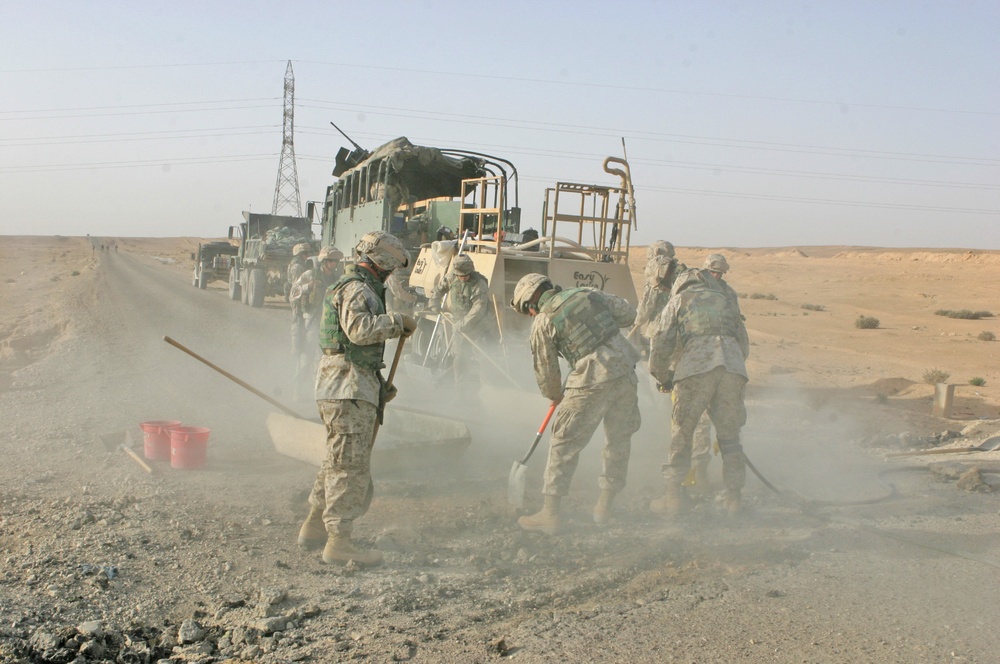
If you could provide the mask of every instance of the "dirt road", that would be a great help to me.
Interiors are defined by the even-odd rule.
[[[386,566],[373,570],[326,566],[294,544],[314,468],[273,453],[263,422],[271,407],[161,341],[166,334],[310,417],[315,406],[291,400],[287,310],[277,299],[260,310],[229,301],[221,281],[203,291],[191,286],[184,240],[119,240],[119,253],[95,252],[85,238],[7,238],[1,259],[0,416],[4,429],[0,467],[0,661],[377,661],[482,662],[506,657],[517,661],[988,662],[997,658],[993,609],[1000,586],[1000,502],[987,483],[978,491],[961,491],[953,478],[882,461],[889,439],[906,446],[949,429],[960,431],[975,421],[946,421],[844,390],[794,388],[772,376],[751,386],[744,443],[751,460],[774,483],[813,499],[873,504],[801,510],[750,478],[745,519],[728,520],[713,502],[701,504],[685,519],[670,523],[649,513],[646,505],[661,490],[658,472],[668,438],[664,398],[643,393],[644,428],[635,439],[629,486],[620,498],[618,518],[606,529],[592,525],[600,440],[587,449],[568,500],[569,528],[557,538],[519,532],[505,498],[507,470],[529,443],[547,404],[538,394],[487,389],[485,411],[467,414],[423,383],[419,370],[401,371],[399,403],[460,416],[472,431],[473,444],[460,459],[433,458],[403,471],[376,471],[377,497],[355,534],[385,552]],[[209,464],[200,471],[175,470],[160,461],[149,476],[123,453],[107,453],[97,436],[156,418],[210,427]],[[776,363],[793,354],[797,371],[809,371],[809,358],[759,329],[772,324],[749,309],[748,325],[758,351]],[[544,453],[530,462],[528,509],[537,508]],[[825,367],[834,365],[829,349],[820,349]]]

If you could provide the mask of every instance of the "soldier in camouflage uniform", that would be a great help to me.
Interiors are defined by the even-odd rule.
[[[298,360],[303,350],[304,334],[303,314],[297,302],[291,300],[290,295],[292,287],[301,275],[309,269],[307,261],[310,247],[308,243],[301,243],[293,246],[293,257],[286,270],[285,295],[286,301],[290,302],[292,315],[291,338],[292,354]]]
[[[715,276],[723,265],[714,259],[709,266],[716,269],[689,270],[680,276],[674,287],[674,295],[657,320],[651,347],[650,372],[659,381],[662,391],[674,391],[670,448],[664,470],[667,485],[664,498],[650,503],[651,510],[677,516],[683,509],[681,485],[690,468],[694,430],[703,413],[707,411],[715,427],[723,463],[723,477],[726,490],[725,507],[730,516],[741,511],[741,490],[745,482],[745,461],[739,435],[746,418],[744,391],[748,378],[745,361],[749,353],[749,340],[737,300],[729,295]],[[675,366],[675,352],[679,353]]]
[[[374,492],[370,469],[370,460],[376,421],[380,421],[385,405],[395,395],[381,375],[385,340],[410,335],[416,328],[416,319],[399,313],[387,314],[384,301],[384,282],[392,271],[409,263],[409,254],[397,238],[380,230],[364,235],[355,249],[357,256],[355,268],[327,289],[323,303],[319,344],[323,351],[316,377],[316,397],[319,411],[327,430],[327,454],[316,477],[309,500],[311,510],[299,533],[299,544],[308,548],[325,544],[321,560],[327,563],[354,561],[363,565],[377,565],[383,560],[380,552],[357,547],[351,540],[353,522],[367,512]]]
[[[328,286],[336,282],[345,273],[342,265],[343,253],[330,245],[322,249],[316,259],[318,269],[308,269],[301,273],[291,287],[289,294],[293,315],[292,335],[296,361],[295,386],[297,391],[303,376],[314,376],[319,353],[318,336],[324,295]]]
[[[673,256],[673,244],[659,240],[668,248],[654,253],[655,243],[649,247],[651,255],[644,272],[645,278],[644,291],[637,310],[636,324],[642,337],[643,347],[648,352],[650,340],[655,332],[655,321],[666,306],[671,296],[671,291],[678,275],[688,270],[687,266],[679,262]],[[694,433],[693,448],[691,458],[694,471],[685,481],[690,496],[706,499],[711,491],[708,476],[708,466],[711,459],[711,421],[706,412],[700,419]]]
[[[459,394],[470,399],[469,407],[477,407],[480,382],[480,369],[476,351],[467,341],[466,336],[480,343],[491,334],[493,320],[488,292],[489,284],[485,276],[477,271],[471,258],[464,253],[452,258],[449,274],[432,290],[430,300],[435,303],[440,299],[439,308],[448,312],[453,335],[449,349],[454,359],[453,369]]]
[[[543,488],[544,504],[542,510],[534,515],[521,517],[518,522],[523,529],[554,534],[560,526],[559,508],[561,497],[567,494],[581,452],[603,420],[606,441],[602,453],[603,469],[599,479],[600,497],[594,511],[594,521],[602,525],[610,519],[613,497],[625,487],[632,435],[640,428],[635,367],[640,355],[619,329],[633,325],[636,310],[622,298],[591,288],[560,289],[542,274],[527,274],[516,285],[511,305],[518,312],[533,317],[529,339],[537,383],[543,396],[561,406],[555,416]],[[568,361],[571,370],[563,389],[558,359],[560,355]]]

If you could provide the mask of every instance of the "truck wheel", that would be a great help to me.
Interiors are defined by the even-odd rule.
[[[197,270],[196,277],[196,284],[199,289],[207,289],[207,278],[205,274],[203,266],[199,266]]]
[[[267,276],[265,271],[260,268],[255,268],[250,272],[249,279],[249,300],[248,302],[251,307],[260,308],[263,306],[266,293],[267,281]]]
[[[236,267],[231,268],[229,273],[228,290],[229,298],[233,301],[237,301],[241,299],[241,286],[239,281],[236,276]]]
[[[192,286],[198,286],[198,268],[197,265],[194,269],[193,273],[192,282]]]
[[[248,299],[250,291],[249,276],[250,278],[251,271],[245,268],[241,273],[240,284],[241,282],[241,300],[243,304],[248,304],[249,300]]]

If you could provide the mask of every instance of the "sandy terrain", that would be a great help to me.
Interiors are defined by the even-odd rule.
[[[376,470],[378,489],[371,512],[357,525],[358,538],[385,551],[386,566],[373,570],[325,566],[294,543],[314,468],[274,453],[263,423],[271,407],[161,341],[168,334],[309,417],[315,406],[290,400],[286,305],[273,298],[259,311],[228,300],[221,281],[200,292],[189,283],[198,238],[116,238],[118,253],[94,250],[90,238],[4,237],[0,239],[0,549],[0,661],[449,661],[616,661],[879,662],[996,661],[995,602],[1000,586],[1000,500],[995,492],[1000,452],[884,459],[890,451],[977,445],[1000,433],[1000,343],[978,338],[986,331],[1000,336],[1000,319],[964,320],[935,315],[938,309],[1000,312],[996,288],[1000,252],[846,247],[678,249],[680,260],[696,266],[713,250],[727,254],[752,341],[745,448],[759,471],[793,499],[782,499],[752,477],[747,486],[748,515],[733,523],[710,501],[675,523],[648,513],[668,441],[666,400],[643,390],[643,428],[635,438],[629,486],[618,501],[617,520],[603,530],[590,523],[601,441],[591,442],[574,479],[567,532],[552,538],[519,532],[505,496],[507,471],[528,445],[547,404],[535,393],[488,387],[486,412],[464,413],[411,369],[401,369],[399,405],[432,410],[467,422],[473,442],[461,458],[434,458],[402,470]],[[212,428],[208,465],[188,472],[157,461],[150,476],[122,452],[106,451],[99,434],[129,430],[140,440],[139,421],[171,418]],[[928,370],[946,371],[957,388],[950,418],[931,416],[933,387],[923,379]],[[532,458],[528,509],[537,508],[543,452]],[[878,330],[855,327],[861,315],[879,319]],[[637,285],[644,254],[632,257]]]

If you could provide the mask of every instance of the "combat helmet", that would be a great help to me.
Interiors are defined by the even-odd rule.
[[[409,253],[398,238],[384,231],[379,230],[369,232],[364,235],[355,247],[355,252],[359,258],[366,257],[379,268],[386,271],[391,271],[401,267],[406,267],[409,263]]]
[[[729,271],[730,267],[724,255],[716,253],[708,256],[703,264],[702,269],[721,273],[725,273]]]
[[[663,240],[656,240],[650,244],[647,250],[647,260],[651,261],[658,256],[664,256],[670,258],[675,257],[675,251],[674,246],[670,242]]]
[[[465,254],[461,254],[456,256],[452,259],[451,266],[452,271],[457,275],[462,276],[468,275],[475,271],[475,267],[471,258]]]
[[[339,250],[332,246],[328,246],[321,249],[317,258],[320,263],[327,260],[336,261],[342,261],[345,255]]]
[[[655,287],[667,280],[676,269],[677,259],[661,255],[651,260],[646,267],[644,273],[648,284]]]
[[[553,285],[551,281],[547,276],[537,273],[529,273],[522,277],[517,283],[514,289],[513,297],[510,303],[511,307],[516,311],[522,314],[527,314],[529,305],[537,292],[540,288],[551,289]]]
[[[300,243],[293,246],[292,253],[293,257],[297,257],[301,255],[306,254],[310,251],[311,247],[308,243]]]

